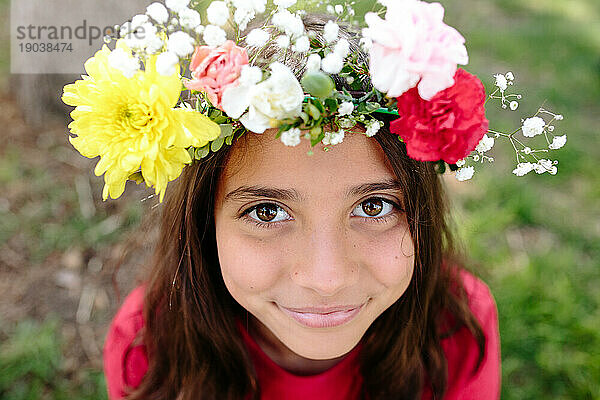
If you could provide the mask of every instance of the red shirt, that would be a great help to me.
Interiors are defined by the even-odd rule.
[[[497,311],[492,295],[486,285],[469,273],[463,271],[461,275],[469,301],[469,306],[482,327],[486,340],[486,348],[482,364],[473,376],[472,371],[477,362],[479,352],[475,339],[465,327],[441,342],[448,364],[448,388],[444,400],[494,400],[499,398],[500,388],[500,356]],[[273,362],[260,348],[247,332],[240,326],[242,338],[246,344],[255,367],[261,390],[263,400],[330,400],[341,399],[346,400],[358,398],[362,381],[357,360],[359,346],[352,350],[342,361],[323,373],[307,376],[298,376],[286,371]],[[127,387],[138,387],[148,367],[148,363],[144,346],[133,342],[138,332],[143,326],[143,287],[137,287],[127,298],[115,317],[109,329],[104,348],[104,367],[110,400],[122,399]],[[425,387],[422,400],[428,400],[432,398],[430,390]]]

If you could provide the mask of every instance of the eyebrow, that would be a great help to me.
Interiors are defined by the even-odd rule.
[[[256,198],[271,198],[283,201],[290,201],[301,202],[304,198],[299,192],[294,189],[277,188],[261,186],[242,186],[226,194],[224,198],[223,202],[241,200],[246,200]],[[374,191],[389,190],[402,190],[402,185],[396,180],[390,179],[380,182],[374,182],[366,183],[351,187],[346,192],[346,197],[359,196],[365,195]]]

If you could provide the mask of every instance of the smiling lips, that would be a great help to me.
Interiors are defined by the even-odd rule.
[[[364,305],[363,303],[358,305],[343,306],[324,308],[317,308],[313,307],[307,308],[288,308],[278,305],[281,310],[298,322],[303,325],[312,328],[323,328],[339,326],[350,321],[360,312]]]

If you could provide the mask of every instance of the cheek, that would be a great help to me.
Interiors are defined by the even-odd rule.
[[[371,236],[360,241],[359,250],[365,256],[370,274],[382,285],[386,287],[407,286],[412,276],[414,268],[414,247],[407,226],[400,225],[391,232],[387,232],[383,234]]]
[[[257,293],[263,292],[275,287],[285,274],[281,267],[282,263],[280,259],[285,252],[280,248],[274,250],[267,240],[259,240],[230,230],[217,227],[216,233],[219,261],[224,281],[233,296],[234,292]]]

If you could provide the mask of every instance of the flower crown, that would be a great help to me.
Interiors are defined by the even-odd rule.
[[[167,183],[179,177],[184,166],[203,158],[247,132],[261,133],[270,128],[278,128],[278,136],[286,146],[297,146],[304,137],[314,147],[321,142],[325,149],[342,142],[346,133],[374,136],[386,121],[390,121],[390,131],[406,144],[407,153],[413,160],[437,162],[439,172],[444,172],[447,164],[460,181],[472,178],[475,163],[493,162],[486,154],[498,138],[508,139],[515,150],[517,166],[512,173],[521,176],[531,171],[556,173],[556,162],[537,156],[565,145],[567,135],[555,136],[553,123],[563,117],[541,108],[516,131],[508,133],[489,130],[484,105],[489,100],[498,100],[503,108],[516,110],[521,96],[507,93],[515,78],[511,72],[495,75],[495,91],[486,97],[482,81],[457,66],[469,63],[465,41],[459,32],[443,22],[444,10],[440,4],[414,0],[379,0],[381,11],[368,13],[359,22],[351,5],[327,6],[331,18],[318,33],[305,27],[303,10],[291,11],[297,0],[238,0],[212,1],[206,12],[207,24],[202,25],[200,14],[189,6],[189,0],[166,0],[165,4],[154,2],[145,11],[120,27],[120,36],[113,51],[106,45],[85,63],[86,77],[64,87],[63,102],[73,106],[70,141],[81,154],[90,158],[101,156],[94,173],[105,176],[103,199],[117,198],[123,193],[127,180],[147,183],[163,201]],[[547,148],[533,150],[516,137],[520,131],[524,137],[545,136]],[[303,75],[299,81],[287,63],[291,58],[303,60]],[[247,27],[260,15],[263,22],[252,30]],[[332,76],[343,80],[343,89],[336,89]],[[348,39],[351,35],[362,49],[355,48]]]

